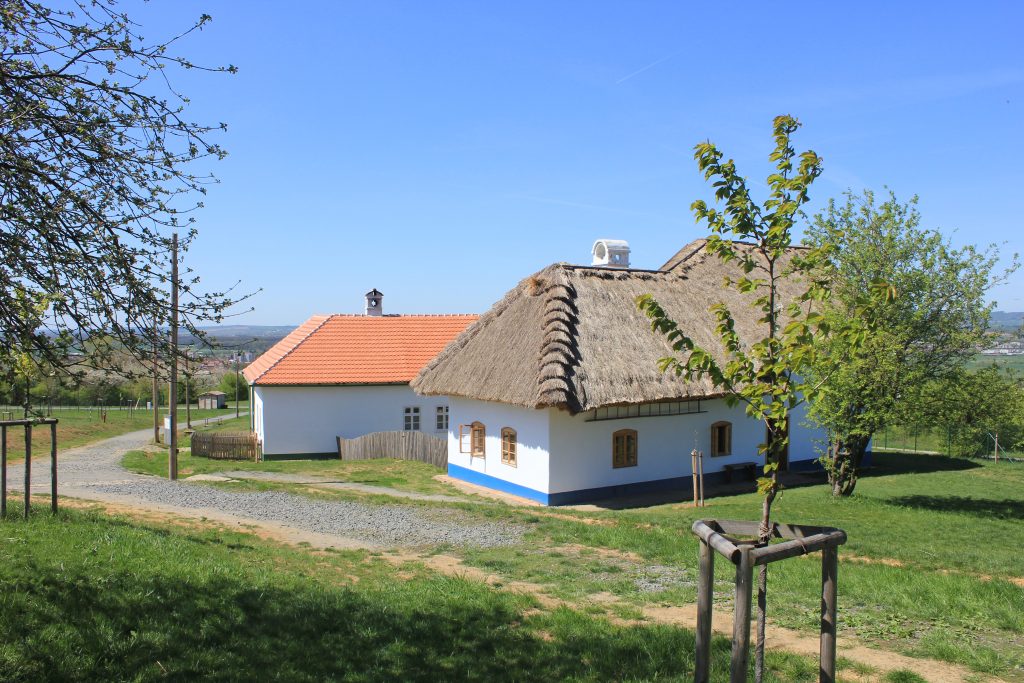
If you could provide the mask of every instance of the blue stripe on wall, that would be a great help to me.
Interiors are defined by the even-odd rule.
[[[551,506],[574,504],[623,496],[678,490],[689,490],[692,485],[692,475],[679,477],[561,492],[547,493],[509,482],[487,474],[448,463],[448,476],[473,484],[536,501]],[[812,459],[790,462],[789,469],[793,471],[821,471],[821,467],[817,460]],[[724,472],[705,473],[705,485],[717,485],[725,482],[726,477]]]
[[[550,504],[548,494],[540,491],[506,481],[481,472],[449,463],[448,468],[448,474],[455,479],[482,486],[498,491],[507,493],[539,502],[546,505]]]

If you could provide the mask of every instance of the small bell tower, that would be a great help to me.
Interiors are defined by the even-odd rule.
[[[383,316],[382,302],[383,294],[375,288],[365,294],[365,315],[370,316]]]

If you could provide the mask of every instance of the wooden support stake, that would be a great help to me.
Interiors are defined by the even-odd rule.
[[[58,509],[58,492],[57,455],[57,424],[55,422],[50,424],[51,448],[50,452],[51,462],[51,510],[52,514],[56,514]]]
[[[697,625],[695,647],[695,683],[708,683],[710,675],[714,577],[714,556],[715,552],[707,543],[702,540],[699,545],[699,572],[697,606]]]
[[[819,682],[824,683],[835,683],[836,651],[837,603],[837,583],[838,551],[836,547],[829,547],[822,550],[822,587],[821,610],[820,643],[820,667]]]
[[[0,427],[0,517],[5,516],[7,511],[7,426],[4,425]]]
[[[32,444],[31,442],[32,430],[31,424],[24,424],[25,438],[24,484],[24,517],[27,519],[30,513],[30,501],[31,491],[30,493]]]
[[[693,501],[695,507],[699,506],[698,477],[698,467],[697,463],[698,459],[698,453],[695,448],[691,453],[691,471],[693,491]]]
[[[700,496],[699,507],[705,507],[705,491],[703,471],[703,452],[698,452],[697,460],[698,462],[698,481]]]
[[[752,565],[749,547],[742,547],[740,551],[740,556],[736,572],[735,602],[730,675],[730,683],[745,683],[747,679],[747,668],[749,656],[751,606],[752,590]]]

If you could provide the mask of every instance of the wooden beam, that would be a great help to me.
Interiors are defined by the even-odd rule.
[[[821,607],[819,677],[820,683],[835,683],[836,654],[837,600],[837,584],[838,552],[836,547],[827,547],[822,552],[822,588]]]
[[[31,489],[30,491],[32,444],[31,440],[32,432],[32,425],[29,421],[24,424],[25,455],[24,468],[24,518],[28,519],[30,512],[30,505]]]
[[[50,425],[51,446],[50,450],[51,464],[51,510],[52,514],[56,514],[58,509],[58,492],[57,447],[57,423],[53,421]]]
[[[746,683],[749,654],[750,628],[752,588],[752,570],[751,549],[747,547],[740,550],[740,557],[736,571],[735,600],[730,677],[730,683]]]
[[[846,542],[846,533],[838,530],[825,534],[820,534],[804,538],[800,538],[766,546],[755,548],[751,551],[753,565],[761,565],[819,551],[826,548],[833,548]]]
[[[695,683],[708,683],[710,676],[714,577],[714,550],[705,542],[701,541],[699,545],[699,572],[697,606],[697,625],[695,647]]]
[[[733,542],[707,524],[702,520],[697,520],[692,527],[692,531],[705,543],[728,559],[734,564],[737,564],[739,560],[740,550]]]

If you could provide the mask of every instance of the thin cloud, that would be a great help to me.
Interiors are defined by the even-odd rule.
[[[664,220],[662,216],[645,212],[619,208],[564,200],[530,195],[506,195],[512,199],[518,199],[587,210],[616,213],[626,215],[653,218]]]
[[[678,52],[674,52],[647,65],[623,77],[614,83],[618,85],[648,70],[665,62],[679,54]]]

